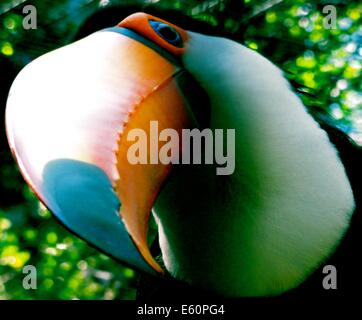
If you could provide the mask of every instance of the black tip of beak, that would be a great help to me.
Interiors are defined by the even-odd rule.
[[[47,206],[61,223],[71,231],[89,243],[110,256],[142,271],[155,274],[152,268],[147,264],[130,237],[119,215],[120,203],[117,196],[113,190],[110,180],[103,170],[94,165],[76,160],[64,159],[58,159],[50,162],[46,165],[43,176],[43,183],[42,187],[43,197]]]

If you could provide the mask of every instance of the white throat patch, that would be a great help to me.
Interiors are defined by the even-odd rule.
[[[155,216],[159,226],[161,248],[166,268],[176,277],[226,296],[254,296],[279,294],[296,286],[306,279],[335,249],[346,230],[354,210],[354,200],[350,184],[336,150],[329,140],[326,134],[306,111],[302,103],[294,93],[278,68],[259,54],[231,40],[191,33],[183,63],[209,94],[211,102],[211,128],[236,128],[236,160],[235,173],[229,177],[206,176],[209,170],[198,169],[199,177],[189,176],[189,185],[185,186],[188,177],[176,176],[165,188],[156,205]]]

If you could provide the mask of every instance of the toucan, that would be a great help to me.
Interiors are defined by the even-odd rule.
[[[44,205],[69,229],[105,253],[153,277],[170,278],[219,297],[271,297],[296,292],[323,292],[321,267],[333,264],[338,272],[338,288],[357,292],[358,274],[356,242],[360,241],[361,171],[361,149],[347,136],[323,118],[314,116],[308,111],[279,68],[256,51],[228,38],[188,31],[158,17],[139,12],[127,17],[116,26],[100,30],[82,39],[41,56],[29,64],[19,73],[10,90],[6,111],[6,130],[11,150],[26,181]],[[126,138],[132,129],[141,129],[149,134],[151,121],[157,121],[160,128],[173,130],[179,133],[186,128],[235,129],[235,172],[230,175],[216,175],[213,164],[130,164],[126,154],[133,142]],[[160,256],[156,258],[151,252],[147,232],[151,212],[157,224]]]

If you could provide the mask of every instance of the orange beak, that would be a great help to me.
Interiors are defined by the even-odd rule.
[[[184,128],[196,126],[189,99],[185,93],[180,91],[180,83],[192,82],[190,76],[177,62],[177,58],[167,59],[156,50],[128,35],[124,34],[107,30],[95,33],[81,40],[40,57],[23,69],[14,82],[9,95],[6,114],[7,132],[10,145],[24,177],[43,203],[51,210],[60,221],[78,235],[108,254],[141,270],[149,272],[163,271],[151,255],[147,241],[148,222],[150,213],[158,193],[171,169],[171,164],[131,164],[126,155],[133,142],[127,138],[132,129],[141,129],[149,135],[150,121],[158,121],[159,130],[170,128],[180,131]],[[120,26],[128,27],[135,21],[127,18]],[[158,142],[158,150],[165,143]],[[170,50],[171,56],[178,56]],[[141,14],[141,21],[146,16]],[[155,47],[160,45],[155,41]]]

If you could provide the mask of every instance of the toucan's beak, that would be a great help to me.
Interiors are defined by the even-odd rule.
[[[9,95],[6,114],[7,132],[10,145],[23,175],[31,187],[45,205],[71,230],[95,246],[112,256],[126,262],[132,266],[148,272],[163,271],[150,253],[146,239],[149,214],[159,191],[170,170],[170,165],[156,164],[130,164],[127,158],[127,150],[133,142],[127,140],[127,133],[134,128],[142,129],[148,134],[151,119],[157,121],[159,129],[170,128],[179,131],[183,128],[194,126],[187,102],[180,92],[179,80],[187,76],[182,68],[135,38],[109,30],[105,30],[93,34],[81,40],[40,57],[23,69],[14,82]]]

